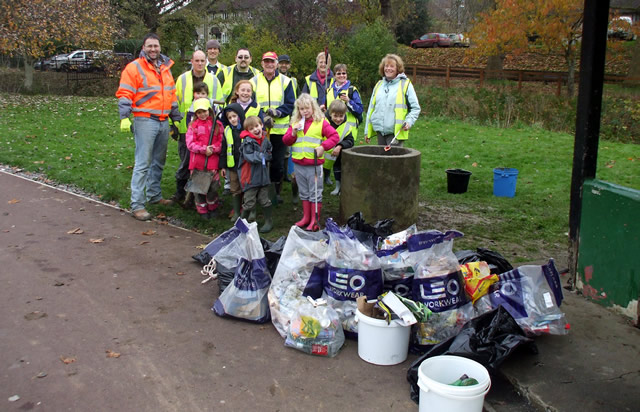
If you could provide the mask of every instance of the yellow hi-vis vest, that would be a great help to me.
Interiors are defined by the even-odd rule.
[[[235,161],[233,153],[234,145],[234,141],[232,131],[230,127],[226,126],[224,131],[224,135],[226,142],[227,146],[226,150],[227,162],[227,168],[233,168],[235,165]]]
[[[310,96],[316,99],[318,98],[318,88],[317,82],[311,82],[310,77],[312,76],[310,75],[309,75],[305,77],[305,82],[309,91]],[[333,84],[334,80],[332,77],[330,80],[329,78],[329,83],[327,86],[327,91]],[[327,106],[325,107],[328,107],[328,103]]]
[[[251,79],[254,86],[254,90],[257,102],[263,111],[270,109],[275,109],[284,104],[285,90],[289,85],[292,79],[279,73],[273,81],[268,82],[263,73],[259,73]],[[270,134],[280,135],[284,135],[289,126],[289,122],[290,116],[279,118],[275,118],[273,127]]]
[[[313,121],[306,133],[298,129],[296,142],[292,146],[292,153],[291,155],[293,159],[314,159],[314,152],[316,147],[320,146],[323,140],[326,140],[322,135],[322,130],[324,119],[321,121]]]
[[[222,100],[228,103],[228,100],[233,91],[233,75],[236,64],[228,66],[223,70],[224,76],[224,81],[222,85]],[[255,77],[259,72],[255,68],[249,66],[249,70]],[[255,86],[254,89],[255,92]]]
[[[218,61],[215,72],[209,69],[209,63],[207,59],[207,66],[206,70],[216,76],[220,73],[219,72],[227,69],[227,66],[223,64]]]
[[[402,127],[408,112],[408,108],[406,96],[408,88],[410,83],[409,79],[405,78],[401,79],[401,83],[396,96],[395,106],[395,116],[394,135],[398,133]],[[370,106],[375,107],[376,97],[381,85],[384,81],[380,80],[374,88],[371,101]],[[402,131],[397,135],[397,140],[404,140],[408,139],[408,131]],[[373,128],[370,121],[366,135],[371,138],[374,134]]]
[[[338,143],[342,141],[350,131],[353,134],[357,128],[349,123],[350,122],[346,121],[336,128],[336,132],[337,132],[340,138]],[[333,147],[332,149],[325,151],[324,155],[325,163],[323,164],[323,168],[331,170],[337,158],[337,157],[333,155]]]
[[[261,107],[262,106],[258,105],[255,107],[249,107],[245,113],[245,119],[249,117],[250,116],[255,116],[259,117],[260,111],[261,111]]]
[[[179,132],[183,134],[187,132],[186,115],[193,101],[193,82],[192,71],[188,71],[180,75],[176,83],[176,93],[179,111],[185,115],[178,125],[177,125]],[[206,72],[203,81],[208,87],[209,92],[208,96],[210,99],[221,100],[222,96],[222,91],[218,79],[209,72]]]
[[[351,132],[355,142],[357,138],[358,132],[358,123],[356,117],[347,109],[346,116],[346,121],[353,129]],[[327,89],[326,102],[326,106],[328,110],[331,103],[335,100],[333,88]],[[347,91],[347,93],[349,96],[353,95],[353,91],[356,90],[355,86],[350,86]]]

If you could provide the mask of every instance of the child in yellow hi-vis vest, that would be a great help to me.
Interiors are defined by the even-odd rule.
[[[295,224],[299,227],[312,231],[319,230],[322,201],[323,180],[322,165],[324,161],[324,152],[334,147],[339,141],[338,134],[325,118],[317,102],[308,94],[304,93],[296,100],[289,128],[283,137],[283,143],[292,147],[292,155],[294,166],[294,171],[299,190],[299,194],[303,207],[303,218]]]
[[[240,147],[242,141],[240,135],[243,130],[243,126],[245,119],[245,112],[240,104],[235,103],[231,103],[222,110],[221,121],[225,127],[220,158],[220,164],[221,174],[225,181],[229,183],[229,188],[232,199],[233,210],[230,218],[233,222],[240,216],[242,197],[242,191],[239,180],[238,171],[238,166],[241,154]]]

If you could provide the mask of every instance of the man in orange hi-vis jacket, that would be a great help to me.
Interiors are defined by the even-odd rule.
[[[146,202],[168,206],[172,204],[171,200],[163,199],[160,184],[166,156],[169,133],[169,117],[176,123],[181,120],[183,115],[179,113],[174,80],[170,71],[173,61],[161,54],[160,42],[156,34],[151,33],[144,36],[142,50],[138,58],[127,65],[122,73],[120,83],[116,94],[121,122],[121,132],[127,132],[132,129],[129,117],[133,113],[133,131],[136,145],[135,160],[131,182],[131,208],[133,217],[139,220],[150,220],[151,216],[145,209]]]

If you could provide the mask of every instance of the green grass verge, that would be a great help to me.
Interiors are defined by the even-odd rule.
[[[543,259],[565,251],[568,227],[569,195],[574,136],[530,127],[504,129],[423,116],[412,130],[407,146],[420,150],[422,154],[420,194],[421,211],[418,223],[420,229],[459,229],[466,237],[456,242],[456,248],[488,247],[499,251],[515,262]],[[0,95],[0,163],[46,174],[52,180],[73,185],[127,208],[130,202],[130,180],[134,159],[134,143],[132,134],[119,133],[116,102],[114,98]],[[640,145],[601,141],[598,159],[598,178],[640,190]],[[150,206],[151,213],[163,213],[181,221],[184,226],[214,236],[229,228],[230,222],[222,217],[209,221],[202,221],[195,211],[186,211],[178,207]],[[291,204],[290,185],[285,184],[283,191],[284,203],[275,209],[274,217],[275,229],[267,238],[274,239],[288,232],[291,225],[302,214],[299,206]],[[492,195],[494,167],[513,167],[519,170],[515,198],[499,198]],[[473,172],[467,193],[456,195],[447,193],[446,168],[462,168]],[[171,140],[162,185],[164,196],[169,197],[175,190],[174,173],[178,165],[177,144]],[[339,198],[329,195],[331,187],[325,189],[323,215],[337,217],[339,208]],[[230,200],[225,198],[225,215],[230,207]]]

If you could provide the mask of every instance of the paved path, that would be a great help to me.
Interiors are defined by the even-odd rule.
[[[261,325],[219,318],[209,310],[217,294],[217,285],[201,285],[200,266],[191,259],[196,246],[211,239],[171,226],[133,220],[128,213],[5,173],[0,174],[0,350],[2,362],[0,410],[83,411],[110,410],[139,411],[255,410],[307,411],[316,410],[377,410],[412,411],[418,409],[409,397],[409,387],[404,376],[410,360],[401,365],[383,368],[359,360],[356,343],[350,340],[335,359],[313,357],[283,346],[283,341],[271,324]],[[119,358],[107,357],[107,351],[121,354]],[[7,400],[16,394],[21,398],[13,403]],[[79,227],[83,234],[67,233]],[[65,364],[61,359],[76,360]],[[104,239],[94,244],[90,239]]]
[[[209,310],[217,295],[217,285],[201,285],[200,266],[190,257],[211,238],[160,223],[135,221],[126,212],[0,171],[0,361],[0,410],[81,411],[121,410],[126,411],[183,411],[236,410],[313,411],[320,410],[415,411],[418,407],[410,400],[406,372],[414,356],[401,365],[382,367],[368,364],[358,359],[356,342],[348,340],[337,357],[329,359],[310,356],[283,346],[283,341],[271,324],[259,325],[219,318]],[[567,291],[562,308],[572,326],[568,336],[549,336],[537,338],[540,355],[516,354],[500,370],[541,411],[636,411],[640,402],[640,331],[619,315]],[[529,410],[496,380],[484,406],[487,411]],[[68,233],[76,228],[83,233]]]

